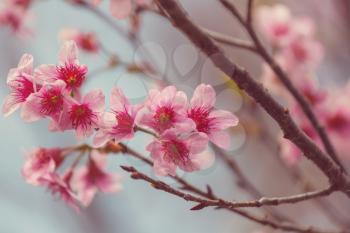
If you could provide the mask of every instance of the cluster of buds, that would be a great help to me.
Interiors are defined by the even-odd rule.
[[[346,139],[350,132],[350,113],[349,109],[346,105],[350,96],[350,87],[330,89],[328,90],[319,86],[316,75],[316,71],[323,58],[323,47],[321,43],[315,39],[315,26],[312,20],[306,17],[293,17],[288,8],[283,5],[276,5],[271,7],[265,6],[258,9],[258,17],[260,30],[273,49],[275,59],[282,68],[288,75],[295,86],[306,98],[329,134],[332,141],[340,153],[340,155],[344,155],[350,149]],[[273,94],[284,97],[290,107],[291,113],[306,134],[321,146],[321,141],[318,135],[294,99],[285,91],[277,77],[267,64],[264,64],[263,69],[262,81],[269,87]],[[281,155],[287,164],[294,165],[302,158],[300,150],[281,136],[279,140],[281,144]]]
[[[59,53],[59,64],[44,64],[33,69],[33,56],[26,54],[22,56],[17,68],[11,69],[6,80],[11,92],[6,98],[3,107],[3,115],[9,115],[17,109],[21,108],[21,116],[24,121],[31,122],[46,118],[50,120],[49,131],[56,131],[74,130],[78,139],[84,139],[93,135],[94,148],[90,148],[87,164],[81,169],[76,169],[81,160],[80,156],[61,176],[57,170],[69,154],[78,151],[86,152],[86,148],[64,149],[37,149],[28,157],[22,173],[28,182],[34,185],[45,185],[55,193],[59,193],[71,206],[76,206],[75,199],[84,205],[88,205],[97,191],[110,192],[118,190],[120,186],[118,176],[107,173],[104,169],[105,151],[100,149],[111,143],[116,143],[126,140],[131,140],[137,131],[148,133],[153,136],[153,141],[145,147],[150,153],[153,160],[154,170],[157,175],[175,175],[177,168],[190,172],[206,168],[213,162],[213,155],[207,150],[209,141],[222,148],[228,148],[230,144],[230,135],[225,130],[238,124],[238,119],[233,113],[223,110],[215,109],[216,95],[215,90],[210,85],[200,84],[195,90],[190,102],[185,93],[177,90],[175,86],[168,86],[161,90],[151,89],[144,101],[133,105],[118,87],[113,87],[110,97],[110,110],[105,109],[105,97],[102,90],[93,90],[84,95],[81,90],[86,78],[88,70],[87,66],[80,64],[77,55],[77,45],[73,40],[64,43]]]

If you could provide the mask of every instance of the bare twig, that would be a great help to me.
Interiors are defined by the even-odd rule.
[[[246,21],[248,25],[251,25],[252,21],[252,17],[253,9],[254,0],[248,0],[247,9],[247,19]]]
[[[284,133],[284,137],[290,140],[303,151],[305,156],[313,162],[328,178],[335,189],[340,189],[350,198],[350,184],[349,177],[341,171],[315,143],[299,129],[290,116],[289,111],[276,102],[261,84],[256,81],[250,76],[248,72],[231,62],[215,43],[198,27],[189,19],[181,7],[173,0],[157,0],[156,3],[167,13],[172,24],[185,34],[202,52],[206,54],[219,69],[234,80],[239,87],[244,90],[261,105],[270,116],[277,122]]]
[[[226,209],[237,213],[249,219],[264,225],[267,225],[273,228],[277,229],[281,229],[287,231],[309,233],[321,233],[332,232],[330,231],[324,231],[314,228],[307,227],[305,228],[298,227],[294,225],[273,222],[266,219],[257,217],[247,213],[247,212],[235,209],[243,206],[236,206],[232,203],[219,199],[211,199],[216,197],[212,192],[211,194],[212,198],[205,199],[180,191],[176,189],[161,181],[153,179],[143,173],[140,172],[133,167],[121,166],[124,170],[130,173],[132,178],[138,180],[143,180],[151,184],[154,188],[171,194],[179,197],[185,200],[197,203],[191,210],[199,210],[210,206],[220,208]],[[275,203],[275,200],[271,201]]]

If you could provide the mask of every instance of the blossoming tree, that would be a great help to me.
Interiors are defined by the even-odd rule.
[[[326,188],[317,189],[311,184],[302,188],[302,193],[288,196],[266,197],[250,181],[235,160],[228,156],[228,149],[232,143],[232,128],[245,123],[246,117],[237,117],[234,113],[218,107],[215,87],[202,82],[197,86],[190,97],[167,79],[154,79],[154,76],[162,76],[153,62],[151,55],[146,53],[141,64],[121,62],[116,55],[111,55],[107,69],[125,64],[128,71],[140,73],[150,80],[154,86],[145,99],[133,103],[119,86],[113,86],[111,93],[105,93],[97,88],[85,93],[82,89],[90,74],[88,66],[79,62],[78,51],[83,51],[89,54],[108,53],[96,33],[75,28],[64,28],[58,33],[62,46],[58,54],[58,61],[53,64],[35,64],[33,55],[25,54],[19,59],[17,67],[10,69],[6,82],[9,88],[9,95],[4,99],[2,110],[4,116],[9,116],[19,109],[22,120],[29,123],[49,118],[48,132],[74,131],[79,143],[73,146],[49,148],[39,147],[28,153],[22,171],[23,178],[32,186],[44,186],[78,212],[89,206],[98,192],[108,193],[119,192],[122,188],[121,174],[107,169],[107,156],[114,154],[124,154],[135,158],[152,167],[154,175],[146,174],[127,164],[118,164],[133,179],[149,183],[156,189],[193,203],[191,210],[196,211],[211,207],[228,210],[260,225],[285,232],[319,233],[328,232],[350,232],[350,222],[348,216],[341,216],[333,211],[333,204],[321,198],[340,193],[350,199],[350,177],[347,170],[350,128],[350,112],[349,108],[350,90],[348,86],[328,89],[319,84],[316,72],[322,61],[325,53],[322,43],[317,39],[315,22],[309,17],[294,16],[285,5],[257,5],[254,0],[247,0],[246,14],[239,11],[233,0],[219,0],[216,4],[222,5],[242,27],[250,37],[246,41],[206,29],[196,24],[177,0],[108,0],[111,18],[99,9],[102,0],[71,0],[67,2],[97,15],[136,47],[141,44],[139,37],[141,14],[149,12],[170,22],[172,27],[185,35],[191,43],[211,61],[228,78],[228,84],[238,89],[245,95],[248,113],[258,127],[262,137],[278,144],[279,149],[274,151],[284,170],[297,182],[304,182],[299,163],[304,157],[309,160],[329,179]],[[196,172],[210,167],[215,159],[222,159],[232,171],[240,186],[253,200],[234,201],[221,198],[209,184],[204,188],[191,183],[179,175],[179,171],[187,173]],[[308,201],[318,204],[334,223],[334,229],[325,229],[315,226],[304,226],[280,212],[275,207]],[[28,37],[34,32],[26,25],[32,4],[40,4],[33,0],[6,0],[1,4],[0,25],[9,27],[17,36]],[[254,54],[263,60],[261,77],[253,77],[248,71],[231,61],[221,47],[222,43]],[[153,139],[142,147],[143,153],[138,153],[126,143],[134,139],[136,133],[147,134]],[[279,126],[280,131],[271,135],[267,123],[256,113],[265,111]],[[121,18],[130,21],[130,27],[124,30],[118,23]],[[178,185],[170,184],[159,179],[166,175]],[[249,208],[261,208],[265,215],[257,215]],[[80,143],[84,139],[92,138],[91,143]],[[109,97],[109,106],[105,102],[105,96]]]

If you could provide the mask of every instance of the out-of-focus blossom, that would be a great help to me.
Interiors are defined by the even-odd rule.
[[[63,115],[57,124],[57,129],[60,130],[75,129],[77,137],[80,139],[91,135],[94,129],[99,127],[99,123],[101,118],[101,114],[103,113],[105,104],[105,98],[103,92],[100,90],[93,90],[88,93],[83,97],[81,101],[71,98],[67,101],[68,105],[67,110]]]
[[[62,150],[59,148],[53,148],[49,149],[43,148],[38,148],[29,153],[26,159],[25,163],[22,169],[22,174],[27,182],[33,185],[39,185],[42,177],[46,176],[50,173],[54,172],[55,170],[60,164],[63,158]]]
[[[215,110],[214,105],[216,101],[216,94],[214,89],[210,85],[200,84],[195,90],[192,98],[190,104],[188,111],[188,117],[192,119],[195,122],[197,131],[200,132],[205,133],[213,143],[220,147],[224,148],[228,148],[230,145],[230,135],[226,132],[224,130],[230,127],[236,126],[238,123],[238,118],[232,113],[228,111],[222,110]]]
[[[72,182],[73,189],[77,191],[78,198],[83,205],[86,206],[90,205],[91,202],[96,193],[99,191],[106,193],[116,192],[122,189],[120,184],[121,178],[119,174],[113,173],[107,173],[105,170],[106,165],[105,160],[105,155],[101,154],[97,152],[94,152],[89,160],[88,165],[81,168],[75,172]]]
[[[186,94],[181,91],[177,91],[175,86],[168,86],[161,91],[155,90],[156,89],[150,90],[148,97],[145,103],[145,108],[141,111],[137,118],[139,123],[146,126],[151,128],[157,132],[161,133],[170,128],[175,127],[179,129],[195,129],[195,124],[191,119],[187,117],[187,107],[188,103]]]
[[[291,31],[292,23],[291,25],[292,17],[289,10],[286,6],[280,4],[271,7],[267,6],[263,6],[258,8],[257,13],[257,21],[261,30],[261,31],[268,41],[273,44],[278,45],[285,43],[291,35]]]
[[[210,153],[203,153],[207,147],[208,139],[206,134],[199,132],[192,132],[188,130],[182,130],[174,128],[165,131],[160,137],[148,145],[146,149],[151,153],[152,158],[154,161],[154,170],[157,175],[164,176],[169,174],[175,176],[177,167],[187,172],[191,172],[196,170],[200,170],[204,166],[208,166],[208,161],[212,162],[213,160]]]
[[[80,210],[77,197],[73,192],[67,183],[56,173],[49,173],[47,176],[41,177],[40,182],[43,186],[45,186],[51,191],[53,195],[57,195],[67,204],[71,207],[77,212],[81,211]]]
[[[77,92],[82,85],[85,79],[86,74],[88,69],[87,66],[79,64],[77,47],[75,41],[66,41],[62,47],[59,53],[59,61],[58,65],[42,65],[37,68],[35,72],[35,76],[43,82],[49,82],[47,83],[53,82],[57,80],[62,80],[66,83],[66,87],[69,91]]]
[[[23,104],[32,93],[34,93],[37,87],[34,82],[32,74],[33,72],[33,57],[28,54],[24,54],[20,60],[17,68],[10,69],[7,79],[7,84],[10,89],[10,93],[5,99],[3,106],[2,111],[5,116],[9,115],[23,105]]]
[[[94,141],[95,146],[101,146],[110,140],[114,140],[118,142],[125,139],[131,139],[134,134],[135,120],[137,112],[144,106],[141,104],[135,105],[131,105],[125,96],[121,89],[114,87],[110,99],[110,103],[112,112],[108,112],[104,113],[102,118],[99,129],[95,136]]]
[[[28,9],[32,3],[34,1],[32,0],[6,0],[6,3],[9,5],[11,5],[15,7],[20,7],[24,9]]]
[[[68,41],[72,40],[76,42],[77,46],[84,51],[92,53],[97,53],[99,50],[99,43],[95,33],[91,32],[84,32],[74,28],[65,28],[60,31],[59,35],[59,39],[63,41]]]

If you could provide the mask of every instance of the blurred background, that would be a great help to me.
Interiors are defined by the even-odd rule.
[[[233,214],[208,208],[194,212],[189,210],[193,205],[170,195],[151,188],[148,184],[132,180],[118,168],[120,164],[132,165],[152,175],[151,169],[132,159],[118,156],[110,160],[110,169],[118,171],[124,176],[122,192],[109,195],[99,194],[90,207],[77,214],[61,201],[54,198],[44,189],[31,186],[25,183],[20,172],[26,152],[38,146],[47,147],[73,145],[77,142],[73,132],[57,133],[48,133],[47,128],[48,122],[42,121],[30,124],[24,123],[17,112],[8,118],[0,117],[0,165],[0,232],[23,233],[60,233],[64,232],[85,233],[134,233],[223,232],[246,233],[261,229],[271,232],[279,232],[259,226]],[[155,58],[155,62],[169,82],[176,84],[178,88],[190,95],[197,83],[208,83],[215,86],[218,94],[217,106],[234,112],[241,116],[254,117],[245,115],[245,98],[236,89],[225,87],[225,77],[178,32],[167,22],[160,17],[151,13],[145,13],[142,18],[141,37],[143,48],[135,49],[103,21],[88,11],[74,6],[62,0],[37,0],[29,10],[32,14],[29,24],[34,32],[33,36],[21,39],[5,28],[0,28],[0,91],[0,100],[7,96],[6,78],[9,69],[16,66],[22,53],[30,53],[35,57],[34,65],[57,63],[57,54],[60,47],[58,32],[65,27],[73,27],[88,31],[95,31],[106,50],[118,54],[121,60],[138,62],[145,48]],[[285,3],[290,7],[293,14],[311,16],[317,23],[318,39],[324,44],[326,51],[326,58],[318,72],[318,76],[324,85],[344,84],[349,76],[350,66],[349,27],[350,4],[349,0],[269,1],[257,1],[257,4]],[[244,173],[265,196],[279,196],[299,193],[300,189],[277,159],[274,153],[276,145],[270,144],[254,134],[254,127],[246,126],[243,122],[232,130],[233,145],[228,153],[239,165]],[[154,84],[142,74],[129,74],[125,68],[120,67],[102,72],[97,71],[105,66],[108,61],[104,54],[92,55],[80,52],[80,62],[89,66],[90,75],[84,89],[102,88],[108,97],[112,86],[116,85],[122,88],[128,97],[135,101],[142,99]],[[213,30],[238,37],[247,38],[235,20],[214,0],[184,0],[180,2],[198,24]],[[250,196],[236,186],[234,176],[221,160],[217,158],[214,165],[206,170],[191,174],[180,174],[185,178],[201,187],[209,183],[218,195],[230,200],[251,200]],[[315,203],[309,202],[291,206],[287,205],[276,209],[293,218],[299,223],[306,225],[315,225],[329,229],[333,226],[329,219]],[[261,60],[248,52],[227,47],[223,47],[233,60],[246,68],[257,78],[261,72]],[[308,161],[302,161],[303,174],[320,187],[327,181]],[[144,146],[151,138],[138,135],[128,144],[144,154]],[[340,208],[342,197],[336,194],[330,200],[336,205],[336,212],[349,215],[350,207]],[[244,13],[246,0],[233,0]],[[128,27],[128,21],[111,19],[122,27]],[[100,9],[108,15],[108,5],[105,0]],[[264,113],[259,113],[260,118],[270,122]],[[272,132],[276,133],[275,125],[271,124]],[[260,209],[252,212],[261,213]]]

